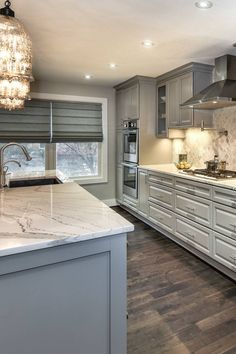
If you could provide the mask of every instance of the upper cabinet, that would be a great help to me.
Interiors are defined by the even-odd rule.
[[[164,137],[159,128],[162,123],[160,114],[159,113],[159,103],[161,99],[160,92],[160,87],[166,86],[166,119],[167,131],[168,133],[168,128],[176,128],[201,127],[201,121],[204,121],[205,126],[210,127],[212,126],[212,112],[210,111],[199,110],[188,108],[181,108],[180,105],[193,96],[208,86],[212,83],[212,77],[213,67],[214,66],[196,63],[190,63],[165,74],[157,78],[157,104],[158,108],[157,113],[157,137]],[[167,132],[165,137],[169,136]]]
[[[124,114],[124,119],[139,119],[139,84],[136,84],[132,86],[126,89],[125,89],[123,93],[125,97]]]

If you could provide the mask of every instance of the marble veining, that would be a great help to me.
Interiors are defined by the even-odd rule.
[[[14,188],[5,190],[0,192],[0,256],[4,256],[12,254],[50,247],[102,237],[133,231],[133,225],[127,221],[76,183],[70,182],[64,184],[43,186]],[[53,177],[52,171],[46,175]],[[57,172],[56,176],[59,177]]]

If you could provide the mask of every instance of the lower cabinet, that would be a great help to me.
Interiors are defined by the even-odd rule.
[[[226,237],[218,233],[214,232],[213,235],[213,258],[217,261],[234,271],[236,271],[236,240]]]
[[[138,175],[138,187],[139,205],[139,214],[145,217],[147,217],[148,213],[148,201],[149,191],[148,180],[147,182],[148,176],[147,171],[145,171],[139,170]]]
[[[157,205],[150,203],[149,204],[149,217],[150,221],[151,221],[159,226],[164,229],[172,233],[174,232],[175,219],[174,214],[170,211]]]
[[[205,260],[217,267],[216,262],[218,262],[218,268],[234,279],[236,279],[236,275],[230,271],[236,272],[236,211],[234,201],[236,201],[236,192],[226,188],[221,188],[212,186],[207,183],[191,181],[191,180],[160,173],[139,169],[138,182],[139,200],[123,195],[123,205],[132,211],[159,231],[173,239],[182,241],[181,244],[187,248],[194,253],[194,248],[197,254],[202,253]]]
[[[178,216],[176,216],[176,225],[175,236],[181,240],[185,242],[191,246],[208,255],[212,254],[211,253],[212,245],[212,231],[209,229],[187,220]]]
[[[123,198],[123,167],[122,165],[118,165],[116,169],[116,199],[120,202],[122,202]]]

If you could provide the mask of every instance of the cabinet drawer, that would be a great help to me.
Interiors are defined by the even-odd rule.
[[[231,208],[220,204],[214,203],[213,204],[213,229],[223,234],[236,240],[236,209]]]
[[[227,267],[234,271],[236,271],[236,241],[226,237],[217,233],[213,233],[213,258]]]
[[[212,188],[211,186],[204,183],[200,183],[181,178],[176,178],[175,183],[175,185],[176,189],[180,190],[180,191],[188,193],[195,196],[202,197],[207,199],[211,199],[212,195]]]
[[[188,218],[193,221],[197,222],[205,226],[210,227],[212,223],[211,217],[212,213],[212,203],[209,201],[205,199],[191,196],[191,199],[188,194],[176,192],[176,197],[175,204],[176,208],[176,212]]]
[[[149,172],[148,177],[148,181],[152,183],[159,183],[166,186],[173,187],[174,187],[174,177],[166,174],[162,174],[151,172]]]
[[[236,191],[224,188],[213,187],[213,200],[218,203],[221,203],[228,206],[232,207],[236,209]]]
[[[138,200],[127,196],[123,194],[123,201],[122,205],[123,204],[131,209],[135,211],[137,211],[138,205]]]
[[[175,236],[193,247],[204,253],[209,255],[210,254],[212,238],[211,233],[212,231],[209,229],[192,222],[178,216],[176,218],[176,227]]]
[[[174,209],[174,194],[175,194],[174,190],[171,189],[158,184],[154,185],[150,184],[152,185],[149,185],[149,201],[160,204],[160,205],[170,209]]]
[[[173,213],[170,211],[166,209],[151,203],[149,203],[149,217],[150,221],[151,221],[162,228],[168,231],[173,233],[174,231],[175,218]]]

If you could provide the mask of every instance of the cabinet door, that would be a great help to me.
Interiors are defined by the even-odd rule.
[[[125,91],[121,90],[116,93],[116,125],[117,129],[121,129],[123,126],[123,121],[125,118],[124,112],[125,108],[124,105],[125,105],[124,96],[124,92]]]
[[[139,171],[138,176],[138,186],[139,204],[139,213],[144,216],[147,217],[148,211],[148,198],[149,194],[148,185],[148,176],[147,171]]]
[[[167,116],[167,111],[166,102],[167,96],[166,98],[167,90],[166,85],[159,85],[161,86],[157,86],[157,92],[156,101],[157,107],[156,111],[157,127],[157,137],[160,138],[166,138],[168,137]]]
[[[180,119],[179,114],[180,114],[179,101],[180,103],[179,94],[179,79],[173,79],[168,82],[167,87],[167,108],[168,126],[171,127],[178,127],[180,123]]]
[[[130,100],[131,98],[130,110],[129,115],[131,119],[138,119],[139,117],[139,88],[138,84],[134,86],[133,86],[129,89],[130,91]]]
[[[179,78],[180,96],[180,100],[179,104],[182,104],[193,96],[193,73],[189,73],[185,75],[184,75]],[[180,126],[192,126],[193,124],[193,109],[189,108],[180,108],[179,106],[180,116]]]
[[[116,178],[116,199],[120,202],[122,202],[123,198],[123,167],[121,166],[117,166],[116,173],[117,171]]]

